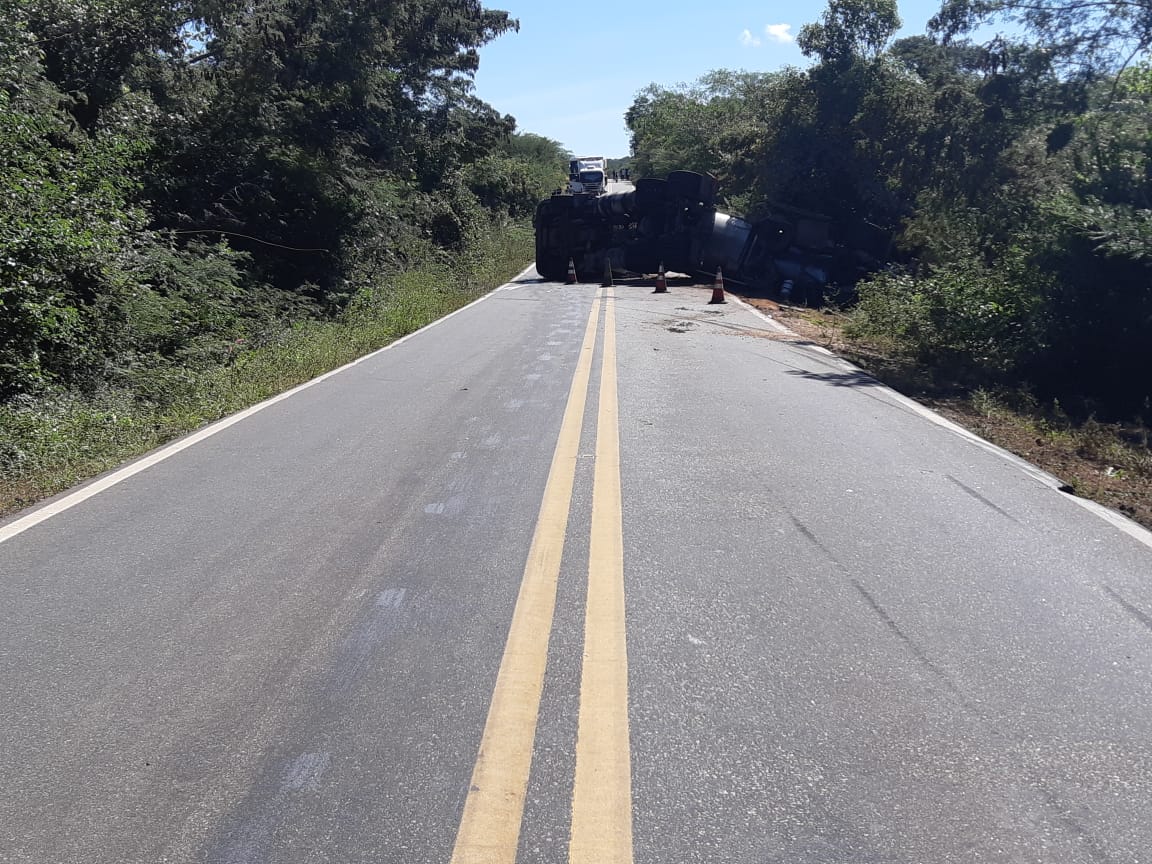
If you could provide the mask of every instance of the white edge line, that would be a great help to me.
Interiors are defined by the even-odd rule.
[[[1067,485],[1055,476],[1018,455],[999,446],[946,418],[929,408],[885,385],[882,389],[893,400],[927,420],[965,439],[987,451],[1011,463],[1042,484],[1062,493],[1065,499],[1088,510],[1146,546],[1152,549],[1152,533],[1121,513],[1089,499],[1064,491]],[[840,363],[848,369],[865,374],[870,374],[837,356]]]
[[[910,398],[884,385],[883,389],[889,397],[920,416],[941,427],[1008,461],[1044,485],[1060,492],[1065,499],[1088,510],[1146,546],[1152,549],[1152,532],[1120,513],[1099,503],[1065,491],[1066,485],[1057,477],[1019,456],[985,439]],[[848,362],[838,358],[843,365],[851,370],[869,374]]]
[[[1092,500],[1073,495],[1067,495],[1069,499],[1103,519],[1118,529],[1144,545],[1152,549],[1152,533],[1139,524],[1119,512]]]
[[[778,332],[799,337],[799,335],[786,326],[736,295],[728,292],[727,296],[765,322],[774,330]]]
[[[217,421],[85,485],[73,492],[43,505],[5,525],[0,526],[0,544],[34,526],[79,504],[88,499],[182,451],[273,405],[397,346],[491,297],[503,288],[522,278],[536,267],[534,261],[510,281],[456,310],[370,353],[286,391]]]
[[[996,445],[888,386],[882,384],[882,390],[892,399],[927,420],[1010,462],[1043,484],[1057,490],[1062,490],[1066,485],[1056,477],[1014,453]],[[1152,548],[1152,532],[1121,513],[1092,500],[1069,493],[1064,493],[1065,498],[1089,511],[1147,547]],[[795,332],[737,296],[728,294],[739,304],[780,332],[798,336]],[[808,344],[807,348],[834,358],[847,370],[871,376],[868,372],[845,360],[822,346]]]

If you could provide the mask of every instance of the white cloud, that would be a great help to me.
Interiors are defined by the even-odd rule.
[[[761,39],[753,35],[750,30],[746,29],[741,32],[739,39],[740,44],[746,47],[760,47],[761,43]]]
[[[794,42],[796,37],[790,32],[792,25],[784,23],[766,25],[765,32],[772,40],[785,44]],[[758,45],[760,40],[756,40]]]

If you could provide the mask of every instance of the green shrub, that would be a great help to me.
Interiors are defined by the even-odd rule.
[[[1017,369],[1034,345],[1035,312],[1042,299],[1042,277],[1026,267],[1018,253],[1009,253],[999,267],[990,267],[970,257],[933,268],[920,275],[894,272],[880,274],[858,286],[860,301],[850,318],[848,336],[873,343],[923,363],[943,366],[954,371],[979,371],[994,378]]]

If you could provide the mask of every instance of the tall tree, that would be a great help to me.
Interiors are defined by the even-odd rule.
[[[818,58],[824,64],[838,66],[850,65],[856,59],[874,60],[883,52],[901,25],[895,0],[830,0],[819,22],[805,25],[798,35],[797,44],[806,56]]]

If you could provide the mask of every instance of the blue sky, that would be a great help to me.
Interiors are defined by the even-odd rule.
[[[713,0],[709,2],[655,2],[651,0],[585,0],[562,4],[551,0],[485,0],[486,7],[504,9],[520,21],[520,32],[505,35],[480,49],[480,68],[476,78],[476,95],[503,113],[517,117],[519,131],[536,133],[558,140],[577,155],[625,156],[630,145],[623,118],[637,91],[654,82],[667,86],[691,81],[716,68],[770,71],[789,65],[807,66],[793,39],[803,25],[820,18],[825,2],[759,3],[748,0]],[[939,0],[902,0],[900,7],[904,36],[923,32],[927,21],[939,9]]]

